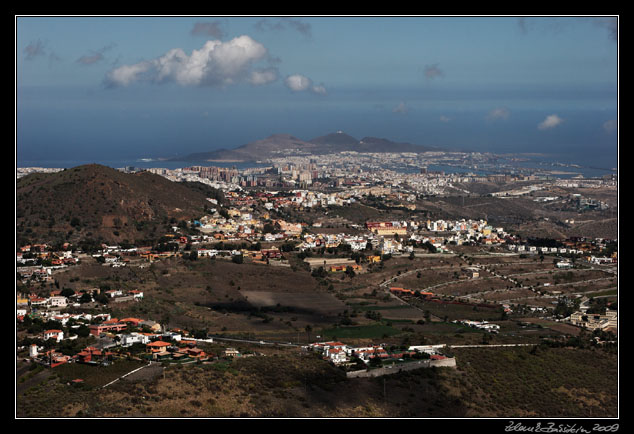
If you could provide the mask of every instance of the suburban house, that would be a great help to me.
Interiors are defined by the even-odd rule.
[[[52,329],[51,330],[47,330],[43,332],[43,340],[47,340],[52,338],[57,340],[57,342],[61,341],[64,337],[64,333],[62,330]]]
[[[101,350],[94,347],[88,347],[83,350],[75,355],[77,362],[84,363],[94,363],[100,361],[107,360],[111,360],[113,353],[111,352],[105,352]]]
[[[128,324],[135,327],[139,326],[139,325],[143,320],[136,318],[124,318],[119,321]]]
[[[146,347],[147,351],[153,354],[162,352],[167,351],[168,346],[169,347],[173,345],[169,343],[161,341],[156,341],[146,344]]]
[[[138,290],[132,290],[128,292],[136,299],[142,299],[143,297],[143,292]]]
[[[123,334],[120,336],[121,340],[120,342],[122,346],[127,347],[132,345],[136,343],[147,344],[150,342],[150,337],[144,334],[133,332],[128,334]]]
[[[228,348],[223,352],[224,357],[239,357],[242,355],[236,349],[232,348]]]
[[[106,322],[99,324],[89,325],[90,334],[95,336],[99,336],[103,333],[110,332],[119,332],[127,328],[127,326],[125,323],[121,323],[117,321],[118,322]]]
[[[122,296],[123,294],[122,290],[118,289],[118,290],[111,289],[113,290],[109,290],[105,291],[105,294],[111,298],[117,297],[118,296]]]
[[[71,356],[65,355],[61,353],[54,350],[49,350],[48,352],[44,353],[42,359],[48,362],[51,368],[55,367],[68,362],[71,358]]]
[[[569,318],[569,322],[574,325],[586,328],[590,330],[617,330],[618,319],[618,315],[617,311],[606,309],[605,314],[589,314],[579,311],[572,314]]]

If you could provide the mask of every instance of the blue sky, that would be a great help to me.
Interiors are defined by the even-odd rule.
[[[354,137],[375,136],[418,144],[495,152],[560,152],[575,156],[600,155],[613,165],[617,164],[618,54],[615,17],[264,17],[41,17],[17,16],[16,21],[16,151],[18,160],[117,159],[170,156],[236,146],[277,133],[289,133],[306,140],[341,129]]]

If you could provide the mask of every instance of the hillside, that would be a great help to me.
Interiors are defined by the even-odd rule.
[[[111,168],[94,164],[76,167],[52,174],[33,174],[18,180],[16,186],[16,218],[18,246],[36,242],[56,243],[90,238],[96,240],[101,238],[106,242],[118,243],[126,240],[130,242],[160,237],[169,225],[199,216],[209,203],[205,191],[170,181],[160,176],[145,172],[127,174]]]
[[[111,373],[118,365],[97,368],[78,364],[68,364],[55,368],[55,376],[48,370],[21,397],[16,408],[17,417],[46,417],[52,414],[62,417],[112,417],[327,418],[554,418],[595,418],[618,417],[617,356],[598,351],[555,348],[467,349],[456,351],[457,368],[419,369],[376,378],[347,379],[343,372],[323,361],[294,349],[258,347],[238,349],[254,351],[262,355],[198,364],[149,368],[127,377],[104,389],[94,387],[105,382],[99,377],[115,378],[119,372]],[[214,344],[204,348],[212,354],[221,354],[225,345]],[[85,380],[86,386],[68,386],[71,380],[79,377]]]

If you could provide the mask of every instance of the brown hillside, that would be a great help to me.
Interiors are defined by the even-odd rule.
[[[108,243],[150,238],[161,224],[161,230],[155,236],[160,238],[168,225],[200,216],[208,203],[204,193],[148,172],[128,174],[103,166],[94,164],[81,166],[50,174],[33,174],[18,180],[16,186],[16,217],[18,246],[34,242],[45,242],[76,241],[83,238],[102,239]]]

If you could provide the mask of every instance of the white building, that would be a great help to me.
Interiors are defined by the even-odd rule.
[[[53,296],[49,298],[49,306],[54,307],[66,307],[67,305],[67,298],[64,296]]]
[[[120,340],[122,346],[127,347],[132,345],[136,343],[146,344],[150,342],[149,336],[134,332],[133,333],[121,335],[121,342]]]

